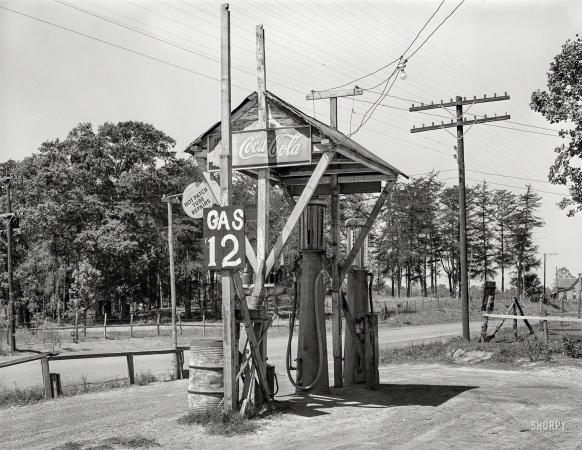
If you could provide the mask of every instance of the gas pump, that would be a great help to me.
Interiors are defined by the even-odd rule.
[[[348,268],[347,279],[346,300],[355,321],[356,331],[363,343],[365,339],[365,320],[370,311],[368,289],[368,273],[367,269],[368,259],[368,239],[367,236],[352,265]],[[351,333],[345,333],[344,374],[344,385],[348,385],[365,382],[364,361],[361,361]],[[349,254],[363,226],[367,219],[353,218],[347,220],[345,225],[347,229],[347,252]]]
[[[295,314],[295,308],[291,319],[290,332],[287,351],[287,371],[290,381],[296,388],[297,392],[312,390],[317,393],[329,393],[329,385],[325,323],[324,291],[323,278],[326,272],[322,264],[322,258],[324,254],[323,222],[326,203],[321,200],[314,199],[307,206],[300,219],[299,248],[302,254],[301,295],[300,304],[296,377],[295,381],[291,374],[291,344]]]

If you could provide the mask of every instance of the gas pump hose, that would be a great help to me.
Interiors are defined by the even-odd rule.
[[[323,373],[324,362],[323,339],[325,339],[325,330],[322,332],[320,323],[321,319],[319,312],[318,303],[323,303],[323,297],[317,288],[319,282],[322,276],[326,273],[326,269],[322,269],[315,279],[314,288],[315,305],[316,327],[318,339],[319,361],[318,373],[314,381],[309,386],[300,386],[294,381],[290,371],[291,353],[291,347],[293,332],[296,309],[297,301],[297,295],[295,295],[295,302],[291,320],[290,331],[288,342],[286,360],[286,368],[289,380],[296,389],[303,391],[311,390],[319,381]]]

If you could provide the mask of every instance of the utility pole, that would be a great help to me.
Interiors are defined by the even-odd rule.
[[[545,300],[546,296],[546,257],[548,256],[557,255],[557,253],[545,253],[543,254],[544,258],[544,270],[543,289],[543,295],[542,299]],[[540,315],[542,311],[542,300],[540,300]],[[556,290],[557,288],[557,283],[556,285]]]
[[[181,194],[178,195],[164,196],[161,201],[167,203],[168,207],[168,242],[169,254],[170,276],[171,306],[172,332],[172,342],[174,353],[174,379],[181,379],[181,370],[182,370],[180,358],[177,351],[177,336],[176,319],[177,313],[175,275],[173,241],[173,227],[172,229],[173,216],[172,205],[181,203],[179,198]]]
[[[8,342],[11,352],[16,352],[15,336],[16,328],[14,295],[13,288],[12,246],[12,222],[14,218],[11,207],[11,199],[10,190],[13,178],[11,177],[3,177],[0,180],[7,193],[6,200],[7,212],[0,216],[6,222],[7,238],[7,263],[8,279],[9,301],[9,319]]]
[[[461,288],[462,326],[463,339],[470,341],[469,318],[468,287],[467,251],[466,210],[465,185],[464,142],[464,126],[469,126],[469,130],[475,124],[511,119],[509,115],[490,117],[485,116],[481,119],[465,120],[463,114],[463,105],[473,105],[479,103],[507,100],[510,98],[506,92],[504,96],[484,97],[480,99],[475,98],[468,100],[459,96],[447,103],[434,104],[417,106],[412,105],[409,112],[415,112],[433,109],[452,107],[456,107],[455,123],[452,118],[450,123],[434,124],[411,129],[411,133],[415,133],[456,127],[457,152],[456,156],[458,165],[459,191],[460,248]]]
[[[332,268],[332,337],[334,364],[334,387],[339,388],[343,387],[343,376],[342,327],[342,307],[339,292],[340,288],[339,275],[340,247],[340,229],[339,225],[340,213],[340,187],[337,174],[331,174],[331,203],[330,207],[333,261]],[[335,129],[338,129],[337,110],[337,101],[338,97],[343,97],[359,95],[363,95],[363,90],[356,87],[351,89],[328,91],[313,91],[305,97],[307,100],[330,99],[330,126]]]
[[[232,202],[232,161],[231,157],[232,149],[231,108],[231,55],[230,32],[230,13],[228,3],[222,3],[221,8],[221,143],[222,147],[220,151],[220,206],[230,206]],[[238,405],[238,398],[236,372],[238,357],[238,349],[236,345],[236,328],[233,279],[229,270],[222,270],[222,305],[223,327],[224,385],[224,409],[229,410],[236,410]]]

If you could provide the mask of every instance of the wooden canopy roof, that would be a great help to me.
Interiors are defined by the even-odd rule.
[[[339,131],[313,118],[268,91],[267,94],[269,127],[276,127],[310,125],[312,130],[312,163],[300,166],[271,168],[270,172],[272,182],[288,186],[292,195],[300,195],[321,157],[324,151],[335,150],[336,154],[326,169],[314,195],[330,195],[330,175],[337,174],[341,194],[381,192],[381,181],[395,181],[400,174],[407,179],[409,177]],[[248,96],[239,106],[234,109],[231,116],[233,132],[258,129],[258,96],[256,92]],[[217,122],[189,145],[184,151],[196,157],[198,162],[205,164],[209,135],[220,133],[220,122]],[[256,178],[257,169],[247,169],[240,172]]]

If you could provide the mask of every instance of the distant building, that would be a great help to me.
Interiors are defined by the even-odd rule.
[[[577,295],[578,296],[580,291],[579,278],[578,277],[574,278],[557,278],[557,289],[551,294],[552,298],[559,300],[563,299],[564,301],[571,302],[578,301]]]

